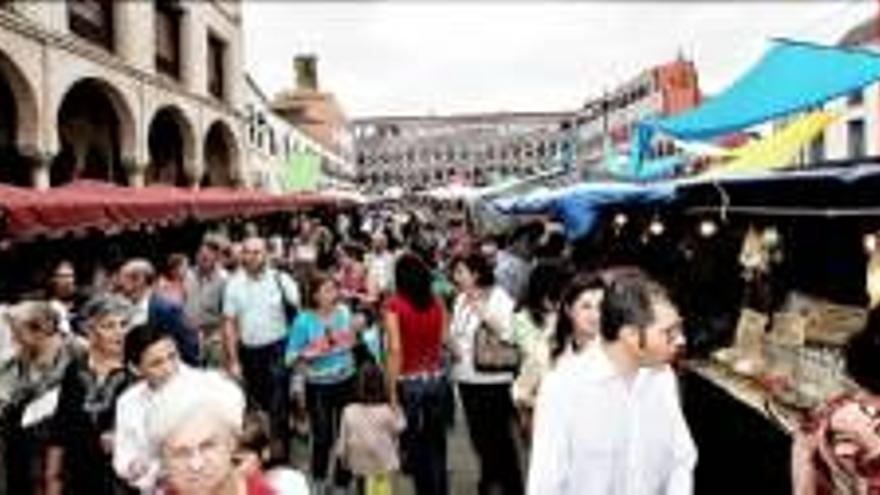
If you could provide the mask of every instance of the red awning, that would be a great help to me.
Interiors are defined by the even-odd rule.
[[[40,236],[57,237],[73,232],[82,232],[92,228],[107,231],[134,228],[146,225],[165,225],[182,222],[189,218],[205,221],[227,218],[243,218],[322,205],[339,206],[354,202],[336,197],[304,193],[285,195],[271,195],[263,192],[220,188],[208,188],[196,191],[162,185],[139,188],[129,188],[98,181],[77,181],[65,186],[39,191],[0,184],[0,212],[5,220],[0,237],[24,239]]]

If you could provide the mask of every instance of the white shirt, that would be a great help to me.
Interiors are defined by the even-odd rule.
[[[152,293],[153,292],[149,291],[135,303],[132,308],[132,313],[130,316],[128,324],[130,328],[148,323],[149,317],[149,306]]]
[[[148,416],[153,400],[159,391],[150,387],[145,380],[140,380],[122,394],[117,403],[116,410],[113,455],[112,464],[117,475],[145,494],[152,493],[160,473],[160,463],[151,446],[147,429]],[[130,469],[136,462],[146,467],[145,473],[135,480],[130,480]],[[172,379],[178,379],[192,373],[191,369],[180,363],[179,371]]]
[[[693,470],[696,464],[697,452],[681,410],[675,374],[668,366],[652,369],[642,368],[630,384],[619,375],[601,345],[595,345],[562,362],[545,378],[539,393],[528,483],[528,495],[690,495],[693,491]]]
[[[0,305],[0,365],[1,365],[16,355],[17,347],[12,335],[12,332],[7,314],[8,307],[4,305]]]
[[[475,370],[473,357],[475,333],[481,324],[480,316],[465,303],[465,295],[461,294],[455,299],[450,326],[450,334],[459,353],[460,358],[453,368],[453,375],[457,381],[472,384],[496,384],[511,383],[513,379],[513,373],[486,373]],[[514,302],[504,289],[496,286],[491,289],[486,304],[486,312],[493,321],[504,323],[504,328],[499,329],[501,338],[508,341],[512,341],[513,337]]]
[[[286,321],[283,300],[300,307],[300,292],[297,284],[288,274],[271,268],[266,268],[255,277],[242,270],[233,275],[228,281],[224,291],[223,308],[224,316],[236,319],[241,343],[249,347],[258,347],[275,343],[286,338],[291,322]]]
[[[395,257],[393,253],[389,251],[379,253],[372,252],[368,257],[367,265],[368,275],[376,284],[380,291],[390,291],[394,286],[394,277]]]

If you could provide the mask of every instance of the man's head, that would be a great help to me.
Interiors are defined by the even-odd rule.
[[[69,261],[65,260],[60,262],[56,265],[49,282],[51,297],[61,300],[67,300],[73,297],[76,291],[76,285],[75,270],[73,264]]]
[[[242,265],[246,271],[252,275],[256,275],[262,271],[266,264],[266,243],[264,239],[259,237],[249,237],[242,242]]]
[[[224,244],[222,240],[217,235],[206,235],[201,244],[196,256],[196,263],[199,269],[204,272],[210,272],[214,270],[219,262]]]
[[[47,301],[23,301],[11,307],[7,313],[15,341],[23,356],[36,356],[60,337],[59,321],[60,321],[59,313]]]
[[[601,302],[601,317],[600,332],[605,342],[619,345],[642,366],[654,367],[671,362],[683,348],[685,340],[682,330],[682,319],[664,288],[641,272],[632,271],[620,273],[612,277],[607,286]]]
[[[119,269],[119,284],[122,294],[134,302],[138,302],[148,291],[152,287],[156,277],[156,273],[152,263],[145,259],[136,258],[128,261]]]
[[[124,345],[124,354],[126,364],[134,369],[141,378],[145,380],[151,387],[156,388],[169,381],[177,372],[179,368],[179,356],[175,342],[169,333],[160,327],[149,324],[144,324],[135,327],[129,331],[125,338]]]
[[[377,230],[372,236],[372,246],[375,252],[383,252],[388,249],[388,237],[386,233],[381,230]]]

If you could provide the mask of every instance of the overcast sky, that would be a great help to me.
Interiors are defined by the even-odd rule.
[[[576,109],[587,99],[630,79],[647,67],[674,59],[679,52],[696,62],[704,92],[718,92],[759,58],[771,37],[787,37],[833,44],[848,28],[878,11],[877,0],[699,2],[695,1],[635,3],[586,1],[448,2],[401,1],[323,2],[244,0],[246,67],[269,96],[293,85],[292,60],[296,53],[315,53],[319,58],[319,78],[322,89],[332,91],[351,117],[385,115],[503,111],[548,111]]]

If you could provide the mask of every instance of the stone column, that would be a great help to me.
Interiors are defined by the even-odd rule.
[[[45,190],[51,188],[51,166],[54,158],[54,154],[50,153],[41,152],[37,150],[23,150],[25,161],[31,169],[31,184],[34,189],[41,190]]]
[[[155,8],[153,2],[131,1],[113,2],[114,12],[114,35],[115,51],[125,60],[133,66],[148,72],[154,71],[155,59]]]
[[[123,165],[126,170],[128,186],[135,188],[143,188],[146,184],[146,177],[149,166],[148,162],[138,162],[131,160],[124,160]]]

